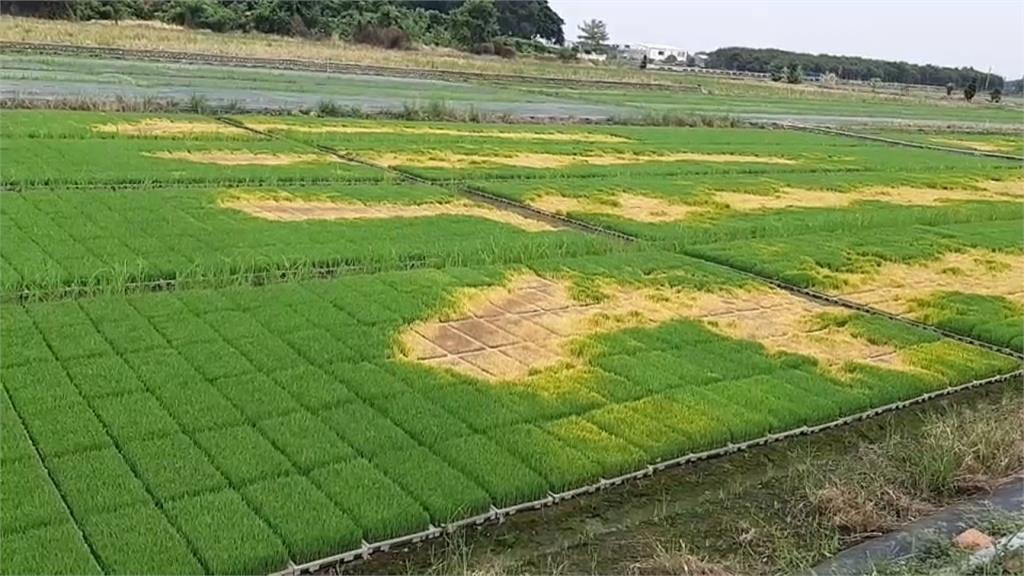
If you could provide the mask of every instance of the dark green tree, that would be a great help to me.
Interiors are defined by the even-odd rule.
[[[491,42],[499,33],[497,12],[493,0],[468,0],[457,9],[449,14],[449,30],[452,40],[459,46],[465,49],[474,50],[483,44]]]
[[[964,97],[968,102],[972,101],[975,96],[977,92],[977,83],[975,79],[971,79],[967,85],[964,90]]]
[[[801,84],[803,77],[803,70],[800,64],[791,64],[785,68],[785,81],[790,84]]]

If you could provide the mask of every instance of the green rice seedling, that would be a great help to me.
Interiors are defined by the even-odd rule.
[[[204,574],[203,568],[192,554],[186,542],[157,508],[147,504],[122,509],[97,515],[86,516],[82,522],[82,528],[105,570],[110,573],[154,574],[159,573],[192,574]]]
[[[358,361],[358,357],[342,343],[337,340],[324,330],[313,329],[295,333],[285,334],[281,336],[292,348],[310,363],[324,369],[337,377],[336,373],[329,367],[333,364]]]
[[[250,574],[270,572],[284,568],[288,558],[286,548],[274,533],[246,504],[238,493],[230,490],[181,499],[166,505],[165,510],[175,525],[191,544],[207,572],[222,574]]]
[[[36,457],[35,450],[26,430],[5,391],[0,387],[0,463],[14,462]]]
[[[0,570],[6,574],[65,574],[98,575],[104,573],[93,557],[80,532],[72,522],[66,521],[45,526],[32,530],[4,537],[4,553],[0,563]]]
[[[552,490],[561,490],[596,479],[602,474],[598,466],[573,448],[541,430],[534,425],[523,424],[515,426],[498,428],[487,434],[491,440],[509,452],[545,479]]]
[[[105,432],[102,425],[84,400],[69,393],[68,397],[62,398],[58,396],[48,402],[35,400],[20,394],[12,388],[8,388],[26,427],[30,434],[37,449],[48,458],[90,450],[100,449],[111,445],[111,441]]]
[[[432,447],[450,439],[469,435],[471,430],[456,418],[415,393],[404,393],[384,398],[368,400],[369,404],[384,414],[387,418],[405,431],[411,438],[428,447]]]
[[[362,459],[356,459],[334,465],[314,471],[310,476],[314,483],[349,517],[359,525],[364,539],[369,542],[412,532],[426,527],[430,521],[429,515],[417,502],[368,462]]]
[[[77,517],[100,513],[135,504],[149,503],[149,498],[144,487],[125,462],[120,453],[113,448],[78,453],[48,460],[47,465],[59,489],[68,505]]]
[[[487,491],[496,505],[506,505],[543,496],[550,486],[542,478],[510,454],[483,436],[473,435],[447,441],[433,448],[433,451],[455,469],[461,472]]]
[[[263,374],[251,374],[226,378],[213,381],[212,385],[219,391],[248,419],[254,422],[294,412],[301,409],[300,405],[283,389],[276,384],[271,378]]]
[[[555,438],[572,447],[600,467],[603,476],[608,477],[623,473],[638,468],[645,459],[643,452],[623,440],[605,432],[593,424],[577,416],[573,416],[538,425],[542,430],[552,434]]]
[[[348,550],[358,546],[361,539],[361,530],[344,514],[314,485],[303,476],[287,476],[266,481],[246,487],[241,492],[243,496],[264,521],[268,524],[287,546],[292,560],[299,562],[314,560],[339,551]]]
[[[311,412],[316,413],[335,408],[348,403],[357,401],[357,397],[342,384],[329,376],[321,370],[309,364],[295,368],[274,372],[272,377],[277,384],[291,395],[298,403]]]
[[[484,433],[498,426],[525,422],[526,417],[517,407],[513,401],[480,388],[477,384],[456,377],[454,381],[445,380],[430,371],[422,370],[423,388],[416,390],[432,403],[466,423],[474,432]],[[445,373],[444,378],[450,377]]]
[[[144,318],[129,316],[130,320],[126,321],[112,322],[97,321],[97,327],[104,338],[116,352],[123,354],[129,352],[151,350],[165,346],[165,339]]]
[[[885,318],[858,313],[831,315],[820,317],[820,326],[825,327],[844,327],[850,330],[852,335],[877,345],[890,345],[902,348],[940,340],[941,336],[928,331],[905,324],[895,322]]]
[[[121,447],[126,459],[155,498],[162,504],[184,497],[220,490],[227,487],[227,482],[205,455],[188,436],[179,433],[154,439],[136,442],[126,442]]]
[[[938,375],[940,380],[933,385],[948,385],[953,382],[963,382],[984,378],[1011,371],[1018,365],[1012,358],[948,339],[937,341],[916,346],[903,352],[904,357],[909,364]]]
[[[671,455],[675,452],[673,444],[677,437],[676,433],[671,429],[661,425],[656,421],[646,417],[631,408],[631,403],[610,405],[603,408],[586,413],[583,418],[607,432],[644,451],[648,460],[661,460]]]
[[[110,346],[99,332],[90,324],[72,324],[59,329],[49,329],[43,331],[43,335],[58,359],[65,360],[85,357],[106,355],[112,353]]]
[[[365,401],[381,400],[410,392],[409,388],[396,376],[377,365],[364,362],[356,364],[352,364],[345,362],[339,362],[331,364],[328,370],[343,385]]]
[[[417,446],[417,448],[395,452],[385,452],[371,457],[370,462],[391,479],[420,504],[430,515],[433,522],[437,524],[474,515],[490,508],[491,500],[487,493],[477,485],[426,449]]]
[[[56,524],[67,519],[67,513],[60,498],[41,463],[36,458],[24,458],[16,461],[5,461],[0,475],[4,488],[0,496],[0,530],[5,538],[11,535],[41,526]]]
[[[686,387],[643,399],[628,404],[632,411],[658,423],[674,432],[676,438],[672,441],[674,454],[690,453],[740,439],[748,439],[761,434],[767,429],[768,423],[764,417],[758,414],[752,414],[736,406],[713,397],[705,387],[696,388]],[[705,425],[710,416],[711,425]]]
[[[352,402],[320,415],[323,420],[350,446],[363,457],[369,457],[383,452],[398,451],[416,448],[416,443],[400,428],[374,409],[360,402]]]
[[[255,373],[254,367],[237,351],[224,341],[220,340],[176,346],[175,348],[193,368],[208,380],[212,381],[218,379],[241,375],[247,375]]]
[[[1003,297],[957,292],[944,292],[916,300],[913,304],[914,313],[924,322],[967,336],[1016,350],[1024,350],[1024,307]]]
[[[756,436],[771,432],[775,433],[797,427],[802,420],[802,410],[799,405],[792,405],[786,400],[773,393],[773,380],[766,376],[757,376],[745,379],[715,382],[698,389],[679,389],[671,395],[674,400],[689,403],[696,403],[708,410],[742,415],[742,419],[730,420],[725,427],[742,425],[749,428]]]
[[[0,367],[6,368],[36,363],[43,363],[54,359],[52,352],[39,332],[32,326],[13,326],[3,319],[0,323],[4,328],[0,333]],[[14,306],[2,305],[0,309],[14,308]]]
[[[286,370],[301,368],[308,365],[306,361],[283,341],[272,334],[268,333],[257,338],[234,339],[230,340],[230,345],[243,355],[255,368],[264,373],[269,373]]]
[[[305,472],[332,464],[348,460],[355,456],[355,452],[342,440],[320,419],[303,410],[300,410],[283,416],[258,422],[257,426],[261,433],[301,471]]]
[[[159,316],[148,319],[154,328],[165,338],[170,345],[175,346],[186,344],[209,342],[219,339],[217,334],[197,317],[192,316],[186,311],[185,316]]]
[[[63,365],[73,383],[83,396],[90,399],[143,391],[143,385],[124,361],[119,356],[100,356],[64,361]]]
[[[112,438],[119,444],[129,441],[135,441],[169,435],[177,432],[178,428],[175,422],[161,406],[154,396],[146,392],[129,394],[92,400],[92,407],[103,422]]]
[[[203,432],[195,437],[196,442],[210,458],[215,467],[222,473],[233,486],[244,486],[264,479],[282,476],[294,471],[288,459],[271,444],[254,428],[247,426],[241,426],[232,428]]]

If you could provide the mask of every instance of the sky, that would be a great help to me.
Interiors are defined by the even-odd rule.
[[[795,51],[857,56],[954,67],[969,66],[1003,75],[1008,79],[1020,78],[1024,73],[1024,2],[1010,0],[680,0],[549,0],[549,4],[565,21],[566,40],[575,40],[582,20],[594,18],[606,21],[612,43],[646,43],[672,45],[691,52],[708,51],[725,46],[770,47]]]

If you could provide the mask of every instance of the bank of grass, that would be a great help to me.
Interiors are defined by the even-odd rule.
[[[409,553],[381,557],[342,569],[343,573],[527,574],[532,573],[603,573],[726,576],[730,574],[789,574],[806,570],[839,551],[874,536],[888,532],[951,503],[984,492],[1004,478],[1024,469],[1024,402],[1019,381],[944,399],[849,427],[689,467],[616,490],[594,495],[535,514],[516,517],[503,526],[426,545]],[[587,518],[586,530],[579,530],[581,518]]]
[[[104,21],[78,22],[11,17],[2,17],[0,21],[0,41],[48,43],[83,46],[149,50],[163,50],[229,56],[282,59],[296,59],[346,64],[467,73],[540,76],[572,80],[619,81],[641,83],[691,83],[688,76],[669,73],[643,72],[634,67],[598,66],[588,62],[569,62],[526,57],[509,60],[496,57],[477,56],[447,48],[421,47],[411,51],[387,50],[336,40],[313,40],[255,33],[218,33],[149,22],[129,21],[118,23]]]

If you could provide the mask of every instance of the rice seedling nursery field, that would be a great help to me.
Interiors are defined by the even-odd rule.
[[[1005,348],[1021,349],[1021,167],[1016,163],[785,131],[734,129],[534,126],[322,120],[245,116],[226,121],[200,116],[4,111],[0,211],[2,419],[2,573],[266,573],[521,503],[565,496],[577,488],[679,457],[820,423],[1019,369],[1015,358],[885,317],[800,297],[745,272],[830,292]],[[586,232],[549,214],[563,215],[635,237],[637,241]],[[516,203],[484,202],[477,191]]]

